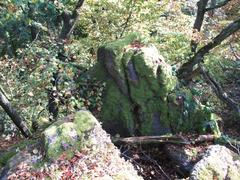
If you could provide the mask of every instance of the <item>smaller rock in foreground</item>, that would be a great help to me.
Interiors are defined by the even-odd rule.
[[[194,167],[191,174],[190,179],[193,180],[199,180],[222,179],[239,180],[240,178],[240,162],[239,160],[235,160],[237,156],[237,155],[224,146],[216,145],[211,145],[203,156],[203,157]]]

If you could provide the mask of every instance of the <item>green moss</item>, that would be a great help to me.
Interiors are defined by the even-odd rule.
[[[73,150],[74,152],[74,148],[79,150],[87,144],[88,142],[86,138],[86,133],[92,129],[93,129],[96,124],[97,124],[97,121],[94,116],[92,116],[90,112],[86,111],[80,111],[75,114],[73,122],[65,122],[64,120],[56,122],[44,131],[43,136],[44,143],[46,151],[46,154],[48,158],[53,159],[57,157],[65,151],[67,155],[68,153],[70,158]]]
[[[130,34],[124,38],[120,39],[119,40],[108,43],[103,46],[105,49],[109,49],[122,54],[123,48],[129,45],[133,42],[137,40],[140,41],[141,41],[141,38],[139,34],[137,33],[132,33]]]
[[[101,114],[101,118],[107,123],[113,123],[116,121],[120,121],[122,124],[124,128],[128,129],[130,134],[133,132],[134,125],[132,119],[133,119],[132,108],[131,104],[128,98],[123,95],[116,86],[116,85],[112,84],[115,82],[108,82],[107,85],[107,91],[104,93],[106,94],[104,99],[103,106]]]
[[[80,111],[76,113],[74,120],[74,124],[76,124],[76,128],[79,134],[84,133],[91,130],[97,123],[97,121],[95,117],[88,111]]]
[[[140,110],[143,115],[140,119],[142,122],[140,131],[144,134],[151,134],[153,113],[160,112],[163,117],[161,124],[168,124],[165,122],[167,113],[167,99],[166,97],[169,91],[173,90],[176,83],[176,77],[172,76],[171,67],[165,63],[160,66],[156,65],[160,62],[153,61],[152,57],[147,55],[145,51],[149,51],[153,49],[154,52],[150,52],[158,55],[157,49],[150,47],[136,53],[135,49],[123,49],[126,47],[137,37],[135,36],[103,46],[105,53],[111,52],[114,56],[114,68],[119,72],[119,78],[124,79],[126,87],[128,85],[128,96],[122,94],[114,81],[108,79],[104,100],[102,114],[102,119],[106,122],[117,121],[121,122],[128,131],[133,133],[134,123],[134,114],[133,109],[135,105],[139,106]],[[136,71],[139,80],[132,80],[128,71],[128,63],[132,63]],[[160,67],[160,72],[158,72],[158,67]],[[162,73],[166,73],[163,77]]]

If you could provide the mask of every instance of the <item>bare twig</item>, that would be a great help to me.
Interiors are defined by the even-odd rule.
[[[123,26],[122,32],[121,32],[119,37],[120,39],[123,35],[128,25],[128,23],[129,23],[132,16],[133,11],[133,7],[132,6],[128,16],[126,20],[123,24],[124,25],[120,25]],[[132,3],[132,0],[130,0],[130,3]]]
[[[237,53],[231,43],[230,42],[230,47],[231,51],[238,62],[239,60],[240,62],[240,54]]]

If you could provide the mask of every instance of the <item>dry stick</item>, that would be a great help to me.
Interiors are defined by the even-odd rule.
[[[133,137],[123,138],[113,139],[113,142],[117,144],[136,144],[140,145],[153,144],[161,144],[170,143],[177,144],[181,144],[185,145],[190,143],[189,142],[181,138],[172,136],[173,137],[159,136],[142,136],[138,137]]]

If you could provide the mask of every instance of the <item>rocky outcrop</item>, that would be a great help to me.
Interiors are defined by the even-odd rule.
[[[211,112],[205,111],[205,107],[195,100],[191,91],[180,87],[177,79],[173,74],[171,65],[167,64],[154,45],[143,43],[139,35],[133,34],[127,37],[105,45],[99,48],[98,53],[98,66],[96,67],[97,77],[106,82],[106,90],[103,99],[103,105],[101,115],[101,119],[103,122],[103,127],[111,134],[120,134],[121,136],[138,135],[160,135],[173,132],[184,131],[203,131],[206,123],[210,122],[217,132],[217,127],[216,122],[212,119]]]
[[[125,161],[124,159],[120,158],[120,152],[112,143],[109,136],[102,128],[100,124],[90,112],[86,111],[80,111],[75,114],[68,116],[64,119],[56,122],[46,129],[45,129],[39,142],[27,147],[19,152],[9,160],[0,174],[0,179],[70,179],[129,179],[143,179],[138,176],[131,163]]]
[[[218,145],[211,145],[207,150],[200,161],[196,164],[192,170],[190,178],[192,180],[199,180],[218,179],[224,179],[239,180],[240,178],[240,161],[239,156],[228,149],[226,147]]]

